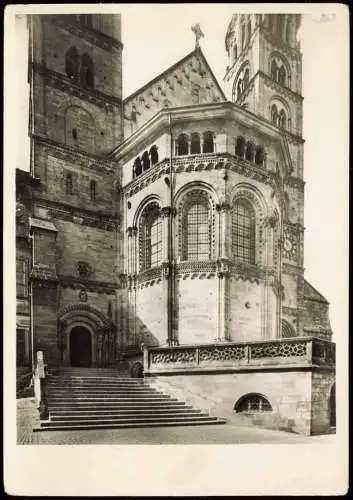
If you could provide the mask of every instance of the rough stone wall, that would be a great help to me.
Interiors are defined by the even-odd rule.
[[[335,373],[332,371],[320,371],[312,373],[312,393],[311,416],[311,434],[321,434],[327,432],[330,426],[330,410],[331,412],[330,404],[331,390],[335,380]]]
[[[250,373],[199,375],[194,374],[190,375],[160,376],[148,378],[149,383],[175,397],[181,398],[202,409],[218,416],[222,416],[240,424],[247,422],[269,428],[285,430],[310,436],[311,428],[311,372],[254,372]],[[262,394],[270,403],[272,407],[272,413],[265,412],[246,416],[234,412],[234,407],[239,398],[250,393]]]
[[[224,99],[199,50],[197,49],[184,60],[164,74],[158,79],[135,93],[124,101],[125,132],[125,138],[140,127],[159,111],[165,107],[173,107],[202,104],[200,103],[223,101]]]

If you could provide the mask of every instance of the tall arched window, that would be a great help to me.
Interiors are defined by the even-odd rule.
[[[285,111],[282,109],[279,114],[279,118],[278,123],[279,127],[283,129],[286,129],[287,122],[286,115]]]
[[[204,260],[209,260],[211,257],[211,223],[210,204],[208,194],[199,190],[195,190],[188,194],[183,208],[181,233],[182,241],[182,259],[195,261]]]
[[[96,181],[92,180],[90,183],[90,197],[92,201],[96,201],[97,190],[97,186]]]
[[[201,150],[200,141],[200,135],[197,133],[193,133],[191,136],[191,154],[200,154]]]
[[[140,271],[142,271],[160,265],[162,260],[162,220],[159,206],[155,201],[146,206],[141,215],[139,227],[139,245],[140,267]]]
[[[145,151],[142,155],[142,159],[143,169],[144,171],[149,169],[150,167],[150,160],[149,156],[148,151]]]
[[[76,48],[77,47],[72,47],[66,52],[65,61],[65,68],[67,76],[71,79],[76,80],[78,79],[79,69],[79,54]]]
[[[239,100],[243,91],[243,80],[241,79],[239,79],[237,84],[237,88],[236,99]]]
[[[154,165],[157,163],[158,163],[158,150],[156,145],[154,145],[150,148],[150,152],[151,164]]]
[[[282,338],[291,338],[296,336],[294,329],[290,323],[285,320],[282,319],[281,322],[281,330]]]
[[[248,141],[246,146],[246,150],[245,154],[246,160],[251,161],[249,162],[254,162],[255,150],[255,145],[250,141]]]
[[[179,156],[184,155],[188,155],[189,153],[188,139],[186,135],[184,134],[182,134],[178,137],[177,142],[177,155]]]
[[[235,155],[239,157],[244,158],[245,152],[245,141],[244,137],[239,136],[236,140],[235,153]]]
[[[283,65],[279,68],[278,73],[278,83],[282,84],[280,85],[285,85],[286,83],[286,71]]]
[[[86,53],[82,56],[81,67],[81,82],[83,86],[89,88],[93,88],[94,86],[94,73],[93,62],[89,55]]]
[[[272,123],[274,123],[277,127],[278,123],[278,112],[277,107],[274,103],[271,108],[271,119]]]
[[[211,132],[205,132],[203,136],[203,153],[213,153],[214,151],[214,144],[213,133]]]
[[[73,193],[73,178],[71,173],[68,173],[66,176],[66,194],[72,195]]]
[[[244,73],[244,77],[243,81],[244,83],[244,87],[246,87],[248,85],[249,81],[249,75],[250,73],[249,68],[246,68],[246,69]]]
[[[255,159],[255,163],[260,166],[263,166],[264,162],[265,154],[264,148],[261,146],[257,146],[256,150]]]
[[[233,54],[234,60],[235,62],[237,58],[237,44],[234,44],[233,50]]]
[[[233,204],[232,215],[232,250],[233,256],[236,260],[248,263],[255,263],[255,214],[252,205],[246,199],[239,199]]]
[[[139,157],[137,157],[134,162],[133,169],[133,177],[135,177],[139,176],[142,172],[142,165],[141,161]]]
[[[275,81],[277,81],[277,75],[278,69],[277,64],[275,60],[272,60],[271,65],[271,78]]]

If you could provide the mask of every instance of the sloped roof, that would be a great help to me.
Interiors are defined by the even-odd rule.
[[[329,303],[326,298],[315,289],[308,281],[304,280],[304,298],[307,299],[316,301],[321,302],[326,304],[330,304]]]
[[[199,55],[213,79],[215,84],[225,102],[227,100],[223,91],[219,84],[204,55],[200,47],[196,46],[194,50],[189,53],[184,57],[173,65],[168,68],[153,79],[137,90],[124,99],[123,102],[125,104],[132,99],[150,87],[159,80],[167,75],[183,64],[194,55]]]

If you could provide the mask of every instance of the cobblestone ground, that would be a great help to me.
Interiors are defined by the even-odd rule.
[[[283,443],[287,444],[304,443],[310,444],[315,442],[328,443],[333,443],[336,435],[315,436],[307,437],[280,431],[275,431],[253,427],[238,426],[232,423],[221,425],[170,427],[130,429],[109,429],[73,431],[55,431],[33,432],[33,427],[40,425],[34,398],[17,399],[17,444],[24,444],[74,445],[83,444],[229,444],[252,443]]]

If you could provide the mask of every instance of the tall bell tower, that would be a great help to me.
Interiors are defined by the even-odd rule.
[[[224,78],[226,94],[229,99],[253,113],[273,122],[278,126],[296,135],[302,136],[302,58],[297,34],[301,20],[300,15],[292,14],[253,14],[245,15],[234,14],[228,27],[225,40],[226,48],[228,55],[228,64]]]

